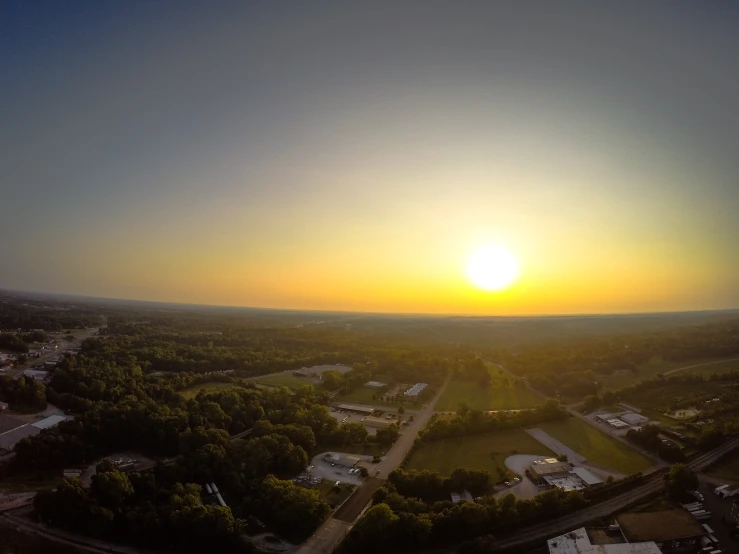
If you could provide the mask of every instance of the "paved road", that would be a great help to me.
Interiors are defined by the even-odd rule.
[[[670,376],[683,371],[697,368],[719,364],[734,361],[739,361],[739,358],[733,358],[731,359],[714,361],[678,368],[664,372],[663,376]]]
[[[449,377],[434,399],[428,403],[423,409],[417,412],[412,423],[403,430],[399,438],[379,464],[370,465],[373,476],[383,479],[387,478],[388,474],[398,467],[411,447],[418,434],[427,424],[434,413],[433,408],[449,382]],[[343,522],[331,516],[298,550],[296,554],[326,554],[332,552],[345,537],[352,525],[366,507],[366,506],[358,506],[349,513],[342,512]],[[354,496],[365,496],[368,491],[364,487],[377,488],[377,480],[373,479],[359,487],[345,503],[350,504]]]
[[[527,429],[526,432],[528,434],[558,455],[565,455],[570,463],[581,465],[586,459],[585,457],[556,439],[547,433],[538,428]]]

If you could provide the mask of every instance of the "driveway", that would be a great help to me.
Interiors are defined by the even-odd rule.
[[[542,490],[532,481],[525,475],[526,468],[535,461],[548,457],[548,455],[532,455],[520,454],[507,457],[504,462],[506,467],[520,476],[521,480],[519,483],[511,487],[507,487],[495,495],[497,499],[508,494],[513,494],[516,498],[523,499],[530,499],[536,496]]]
[[[536,428],[525,431],[531,436],[554,452],[558,455],[566,455],[569,462],[576,464],[582,464],[586,459],[586,458],[548,434],[540,429]]]

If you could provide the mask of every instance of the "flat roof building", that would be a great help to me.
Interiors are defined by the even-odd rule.
[[[371,388],[382,388],[386,386],[386,383],[384,383],[377,381],[369,381],[363,385],[364,387]]]
[[[415,397],[419,395],[428,385],[425,383],[417,383],[414,385],[404,393],[404,396]]]
[[[663,554],[655,542],[651,541],[636,543],[624,543],[596,544],[585,528],[580,528],[563,535],[547,540],[549,554]]]
[[[324,456],[324,461],[343,467],[353,467],[362,460],[357,456],[338,454],[333,454],[329,453]]]
[[[455,504],[460,502],[463,500],[471,502],[475,501],[472,495],[469,491],[465,490],[461,492],[453,492],[450,494],[451,500]]]
[[[53,415],[48,417],[41,420],[35,422],[30,425],[38,429],[46,429],[54,426],[62,422],[73,418],[67,416],[61,415]]]
[[[380,428],[386,428],[395,423],[391,420],[370,416],[366,416],[361,419],[361,422],[367,426],[371,427]]]
[[[631,412],[623,414],[618,418],[620,419],[629,425],[643,425],[649,422],[649,418],[642,415]]]
[[[375,408],[367,406],[361,406],[346,404],[340,404],[336,407],[340,410],[357,413],[359,414],[370,415],[375,412]]]
[[[571,471],[570,463],[557,461],[555,458],[549,458],[551,459],[540,460],[533,463],[529,466],[527,470],[531,478],[536,481],[542,481],[546,477],[566,477]]]
[[[664,554],[683,552],[690,552],[697,549],[700,542],[700,538],[706,534],[704,527],[687,511],[679,509],[650,512],[630,513],[618,515],[616,520],[625,539],[630,542],[654,541]]]

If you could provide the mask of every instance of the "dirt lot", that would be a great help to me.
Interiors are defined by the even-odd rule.
[[[371,499],[373,494],[382,485],[383,480],[372,477],[368,477],[364,482],[335,513],[333,517],[338,520],[349,523],[353,523]]]

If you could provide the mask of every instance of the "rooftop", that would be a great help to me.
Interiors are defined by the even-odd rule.
[[[654,541],[659,542],[703,535],[705,531],[702,525],[687,511],[679,509],[661,511],[623,514],[616,518],[625,538],[630,542],[647,541]]]
[[[585,528],[580,528],[563,535],[547,540],[547,543],[550,554],[661,554],[660,550],[653,541],[637,543],[603,544],[593,544]]]

